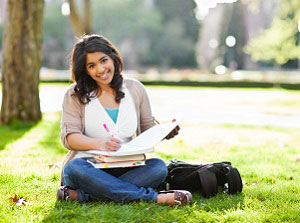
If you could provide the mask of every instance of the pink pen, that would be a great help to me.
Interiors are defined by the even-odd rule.
[[[106,132],[112,137],[114,137],[112,133],[110,131],[106,124],[104,122],[103,126]]]

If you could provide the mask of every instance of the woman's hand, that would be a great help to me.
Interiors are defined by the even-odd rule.
[[[97,139],[96,144],[97,144],[96,149],[104,151],[108,151],[113,152],[119,150],[121,146],[121,141],[113,137],[108,137],[110,138],[105,138]]]
[[[121,146],[121,142],[117,139],[113,137],[110,137],[105,143],[106,152],[107,151],[115,151],[119,150]]]
[[[166,139],[170,139],[176,136],[177,135],[178,135],[180,128],[178,124],[165,138]],[[173,122],[177,120],[175,120],[175,119],[171,121]]]

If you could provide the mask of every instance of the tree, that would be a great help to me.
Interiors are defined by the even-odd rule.
[[[243,7],[241,2],[237,2],[233,4],[226,4],[223,13],[223,20],[221,24],[221,30],[219,50],[220,55],[223,60],[224,65],[234,69],[242,69],[244,66],[244,59],[245,55],[243,51],[243,47],[245,46],[247,37],[246,36],[247,31],[245,30],[244,11]],[[236,43],[234,47],[229,47],[225,44],[227,36],[232,36],[236,39]]]
[[[275,18],[270,28],[263,31],[259,36],[255,38],[250,41],[245,49],[246,52],[250,54],[252,58],[256,61],[274,61],[279,64],[285,64],[291,60],[300,59],[300,52],[299,39],[300,41],[299,33],[297,28],[300,15],[300,0],[283,0],[279,8],[279,12]]]
[[[156,0],[155,3],[158,10],[162,16],[162,29],[160,33],[153,38],[151,44],[152,50],[150,53],[152,61],[148,62],[157,63],[161,63],[168,67],[196,67],[196,45],[198,38],[199,28],[199,24],[196,18],[195,13],[196,3],[192,0],[184,0],[186,1],[178,0]]]
[[[70,22],[72,26],[75,36],[79,37],[83,35],[84,34],[91,34],[92,30],[91,23],[91,13],[90,0],[85,0],[83,1],[84,5],[83,17],[80,16],[76,8],[76,6],[74,2],[74,0],[69,0],[70,14]]]
[[[41,65],[42,35],[43,8],[44,4],[44,0],[12,0],[8,1],[7,10],[7,15],[4,27],[3,38],[3,42],[2,85],[3,83],[2,93],[1,119],[2,123],[8,124],[15,120],[19,120],[28,122],[41,120],[41,116],[38,85],[39,85],[39,72]]]
[[[122,1],[118,0],[111,0],[106,2],[106,4],[97,4],[98,0],[93,0],[93,26],[96,32],[109,38],[119,49],[122,55],[125,66],[125,69],[138,69],[140,65],[146,65],[145,61],[149,55],[152,49],[151,42],[152,37],[162,29],[161,18],[159,13],[152,4],[147,4],[148,0],[126,0]]]

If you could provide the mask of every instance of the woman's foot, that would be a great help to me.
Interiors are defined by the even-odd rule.
[[[78,200],[77,194],[76,190],[73,190],[65,186],[60,186],[57,192],[57,200],[62,201],[71,200],[73,201]]]
[[[189,191],[181,190],[170,190],[168,191],[160,191],[157,198],[157,203],[160,203],[165,204],[171,206],[180,205],[184,205],[191,204],[192,202],[192,196],[190,192]]]

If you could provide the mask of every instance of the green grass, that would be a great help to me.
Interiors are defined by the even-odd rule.
[[[166,161],[175,158],[197,163],[210,162],[229,160],[238,168],[242,176],[244,184],[243,192],[237,195],[230,195],[219,193],[216,197],[205,199],[195,193],[193,206],[173,208],[149,202],[132,203],[124,205],[111,202],[100,202],[81,204],[74,202],[61,203],[56,201],[56,192],[59,185],[59,174],[62,160],[67,151],[61,145],[59,138],[59,129],[60,113],[46,113],[38,124],[30,126],[23,126],[19,122],[18,127],[1,126],[0,129],[2,146],[0,153],[0,222],[129,222],[176,222],[180,223],[193,222],[300,222],[300,149],[299,133],[298,129],[226,125],[183,125],[179,136],[173,140],[163,141],[149,157],[160,157]],[[8,199],[15,194],[24,197],[30,204],[18,208]]]

